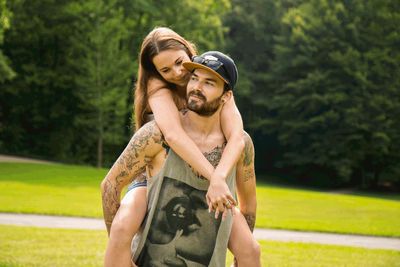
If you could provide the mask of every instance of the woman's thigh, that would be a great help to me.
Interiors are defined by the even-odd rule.
[[[228,246],[230,250],[237,260],[241,263],[246,263],[239,266],[259,266],[260,263],[259,246],[248,226],[246,221],[244,217],[239,210],[235,208],[233,220],[232,228],[229,241]]]
[[[147,191],[147,186],[140,186],[128,191],[121,201],[121,203],[117,213],[113,221],[111,229],[111,234],[121,234],[133,236],[135,234],[136,234],[145,216],[147,208],[147,199],[146,195]]]

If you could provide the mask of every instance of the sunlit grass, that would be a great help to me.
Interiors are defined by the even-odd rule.
[[[48,214],[93,217],[102,217],[102,211],[101,204],[100,183],[108,170],[105,169],[98,169],[90,167],[67,165],[50,165],[18,163],[0,163],[0,211],[5,212],[28,213]]]
[[[312,266],[335,267],[340,266],[353,267],[393,267],[400,266],[400,251],[366,249],[351,247],[328,245],[322,245],[306,243],[283,242],[261,241],[260,242],[262,252],[261,257],[262,266],[285,267],[297,267]],[[227,267],[232,261],[232,255],[228,252]]]
[[[0,266],[34,266],[47,267],[60,266],[102,266],[107,239],[106,231],[74,230],[37,228],[0,225]],[[356,266],[375,267],[400,266],[400,252],[387,250],[377,250],[337,246],[278,242],[261,241],[263,266],[343,266],[351,267]],[[227,263],[231,262],[232,257],[228,256]]]
[[[258,204],[257,221],[257,227],[264,227],[301,230],[393,236],[400,236],[400,228],[398,223],[400,219],[400,198],[389,199],[386,195],[364,196],[336,194],[258,184],[257,193]],[[50,214],[91,217],[102,217],[100,189],[99,185],[108,170],[88,167],[69,165],[53,165],[18,163],[0,163],[0,212],[8,212]]]
[[[399,225],[400,217],[400,201],[376,197],[338,194],[310,191],[290,188],[285,188],[269,186],[259,186],[257,192],[258,205],[257,222],[257,227],[290,229],[312,231],[352,233],[371,235],[396,236],[400,236],[400,229]]]
[[[102,266],[105,248],[106,248],[107,236],[106,232],[102,231],[76,230],[37,228],[9,226],[4,226],[0,225],[0,266],[56,266]]]

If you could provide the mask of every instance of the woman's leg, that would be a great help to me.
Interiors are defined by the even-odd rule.
[[[115,267],[119,266],[124,267],[131,267],[131,242],[133,237],[137,232],[145,216],[147,207],[147,200],[146,196],[147,188],[146,186],[140,186],[129,191],[124,197],[121,202],[121,204],[111,226],[110,235],[106,251],[104,265],[106,267],[111,266]]]
[[[244,217],[236,207],[234,210],[233,223],[228,246],[230,250],[236,259],[237,266],[241,267],[252,266],[256,267],[261,266],[260,257],[260,248],[258,243],[255,239],[250,230]]]

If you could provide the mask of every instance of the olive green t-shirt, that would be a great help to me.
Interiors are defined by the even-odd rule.
[[[232,224],[232,216],[230,212],[224,221],[214,218],[214,213],[209,213],[206,199],[206,195],[209,184],[208,180],[195,175],[189,165],[170,149],[168,155],[162,168],[158,174],[148,179],[148,189],[147,193],[148,201],[147,216],[139,232],[135,237],[132,243],[133,260],[139,267],[156,266],[187,266],[191,267],[208,266],[225,266],[227,246]],[[235,167],[226,179],[230,192],[235,196]]]

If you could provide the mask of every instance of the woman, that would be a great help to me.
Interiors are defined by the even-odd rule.
[[[228,141],[219,164],[215,167],[208,161],[195,144],[187,135],[183,129],[180,120],[179,110],[185,108],[186,87],[190,74],[181,63],[189,61],[196,53],[194,46],[169,28],[156,28],[144,39],[139,57],[139,71],[135,94],[135,121],[137,129],[154,117],[168,144],[173,150],[200,174],[211,181],[207,196],[210,210],[216,210],[216,218],[221,211],[226,215],[227,209],[236,204],[224,180],[238,159],[244,147],[242,119],[233,99],[224,105],[221,115],[222,126],[225,137]],[[115,262],[124,263],[130,259],[130,243],[133,235],[137,232],[146,212],[146,179],[142,180],[131,185],[129,191],[121,202],[121,205],[114,219],[110,233],[110,241],[106,253],[105,265],[115,266]],[[244,218],[239,213],[234,220],[229,246],[241,266],[254,266],[254,258],[259,257],[258,245],[251,234]]]

